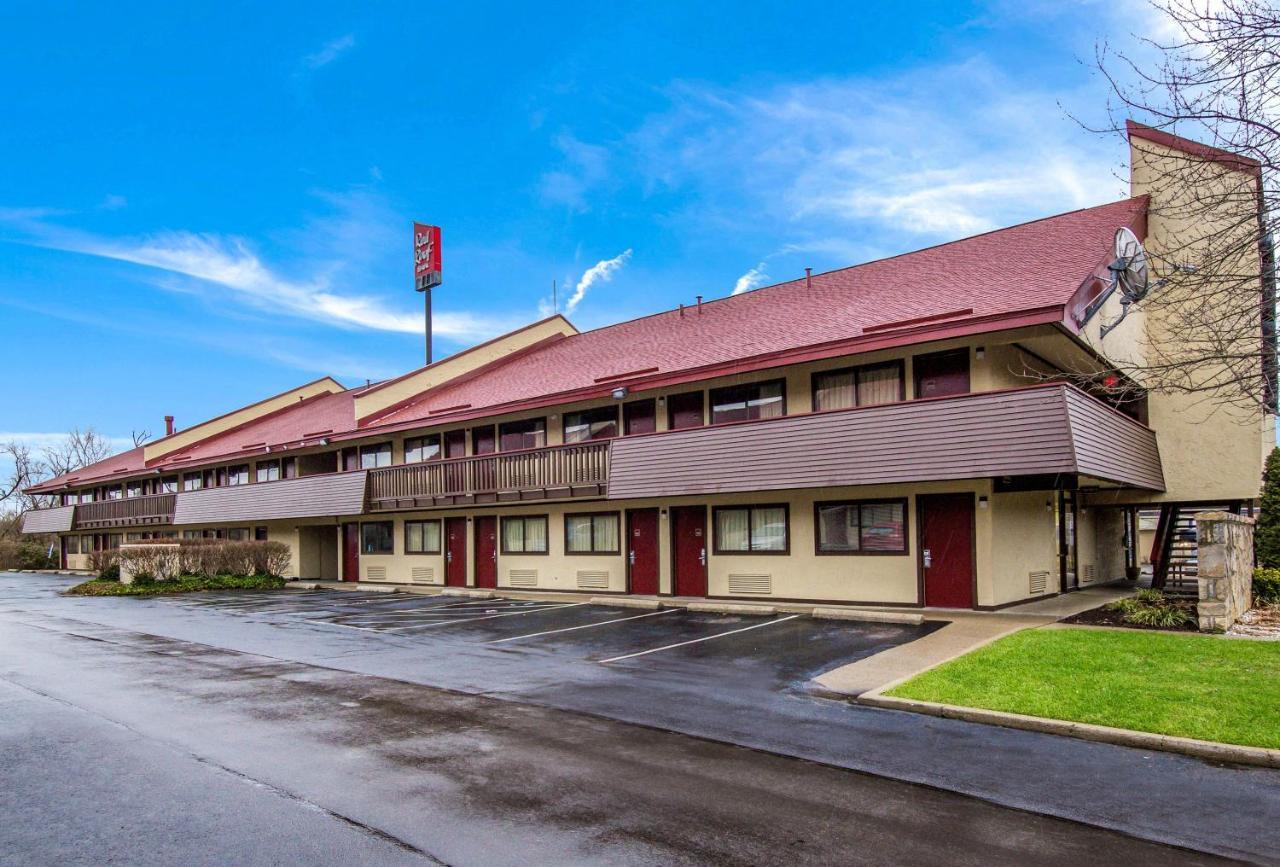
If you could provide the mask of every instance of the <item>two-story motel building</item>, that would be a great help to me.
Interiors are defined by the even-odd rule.
[[[389,381],[350,390],[327,377],[174,433],[31,489],[61,498],[57,507],[28,513],[26,531],[58,534],[65,567],[85,568],[90,552],[145,538],[213,536],[278,540],[290,545],[299,578],[522,590],[817,601],[871,605],[995,608],[1120,578],[1136,561],[1135,506],[1160,503],[1167,516],[1196,503],[1251,504],[1258,495],[1262,456],[1275,440],[1273,415],[1223,407],[1208,416],[1187,396],[1077,387],[1079,371],[1105,372],[1162,334],[1157,318],[1137,308],[1103,337],[1101,324],[1119,319],[1119,294],[1105,295],[1116,229],[1129,228],[1154,252],[1175,227],[1161,225],[1157,164],[1208,149],[1134,124],[1130,132],[1133,198],[581,333],[559,314]],[[1251,182],[1247,163],[1222,161],[1222,182]],[[1259,365],[1265,353],[1261,310]]]

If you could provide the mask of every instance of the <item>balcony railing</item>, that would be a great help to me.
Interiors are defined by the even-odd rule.
[[[470,503],[557,499],[603,495],[607,490],[610,442],[606,441],[566,445],[414,464],[369,471],[368,497],[371,510],[405,509]]]
[[[105,500],[77,505],[75,509],[74,529],[90,529],[172,523],[177,494],[169,493],[111,500]]]

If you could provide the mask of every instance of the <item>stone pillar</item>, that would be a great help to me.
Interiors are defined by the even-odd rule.
[[[1197,608],[1200,631],[1221,632],[1234,623],[1238,617],[1252,606],[1252,593],[1254,519],[1221,511],[1196,513],[1199,599]]]

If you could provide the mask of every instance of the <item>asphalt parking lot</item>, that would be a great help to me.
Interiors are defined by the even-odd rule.
[[[920,637],[941,626],[941,622],[910,626],[825,620],[794,614],[755,616],[688,611],[678,608],[650,610],[577,602],[496,599],[321,589],[280,593],[233,592],[160,599],[165,604],[277,622],[294,622],[361,632],[430,645],[474,645],[541,663],[549,656],[628,670],[655,670],[706,677],[713,674],[721,689],[737,683],[744,688],[802,690],[814,675]]]

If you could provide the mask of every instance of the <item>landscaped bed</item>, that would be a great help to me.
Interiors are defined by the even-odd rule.
[[[927,672],[885,693],[892,697],[978,708],[1226,743],[1280,749],[1280,643],[1155,631],[1046,628],[1021,631]]]
[[[203,576],[184,576],[162,581],[146,579],[136,579],[128,585],[117,580],[94,579],[75,586],[65,592],[70,595],[103,596],[137,596],[222,590],[266,590],[283,588],[287,582],[282,577],[266,575],[220,575],[211,577]]]

